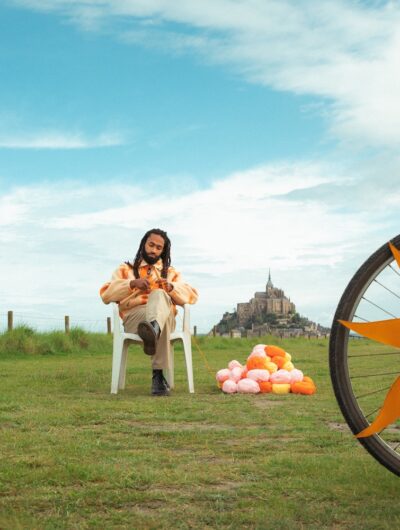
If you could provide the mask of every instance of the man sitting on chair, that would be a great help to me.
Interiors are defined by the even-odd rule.
[[[166,232],[159,229],[150,229],[143,237],[133,263],[125,262],[114,271],[111,281],[103,285],[100,290],[100,295],[104,303],[117,302],[119,306],[119,312],[123,322],[125,333],[137,333],[143,341],[144,352],[152,357],[152,365],[153,371],[151,391],[153,395],[169,395],[169,386],[163,374],[163,369],[167,369],[170,356],[170,334],[175,328],[176,305],[193,304],[198,300],[198,294],[196,290],[181,280],[181,275],[170,265],[171,259],[170,254],[171,244]]]

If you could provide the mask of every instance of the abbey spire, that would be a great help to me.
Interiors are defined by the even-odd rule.
[[[266,287],[266,291],[268,291],[268,290],[273,288],[273,284],[272,284],[270,268],[269,267],[268,283],[267,281]]]

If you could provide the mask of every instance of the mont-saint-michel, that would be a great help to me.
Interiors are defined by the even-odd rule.
[[[214,333],[236,337],[245,336],[249,337],[262,335],[268,333],[285,337],[306,335],[319,336],[329,334],[329,329],[321,326],[296,312],[296,306],[285,294],[283,290],[273,285],[270,270],[264,291],[255,292],[253,297],[247,302],[238,302],[235,311],[225,313],[220,321],[214,328]]]

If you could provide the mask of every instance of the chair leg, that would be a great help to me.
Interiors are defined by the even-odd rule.
[[[186,336],[183,340],[184,351],[186,364],[188,382],[189,390],[190,393],[194,393],[193,369],[192,362],[192,357],[191,338]]]
[[[116,395],[118,392],[118,386],[120,374],[122,357],[122,353],[123,343],[119,341],[115,341],[113,349],[112,366],[112,370],[111,393]]]
[[[120,364],[119,381],[118,388],[120,389],[124,389],[125,387],[126,371],[127,361],[128,345],[127,341],[124,341],[122,349],[121,366]]]
[[[166,375],[167,382],[172,390],[174,387],[174,350],[173,343],[171,343],[170,354],[168,360],[168,367]]]

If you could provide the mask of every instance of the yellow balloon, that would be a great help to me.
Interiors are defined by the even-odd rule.
[[[288,363],[287,361],[283,367],[283,369],[288,370],[286,371],[290,371],[294,369],[294,366],[292,362],[288,361]]]
[[[272,385],[272,393],[281,395],[285,394],[290,393],[291,384],[281,383],[275,383],[273,384]]]
[[[273,362],[268,362],[265,364],[265,368],[271,373],[273,373],[277,371],[278,370],[278,366]]]

